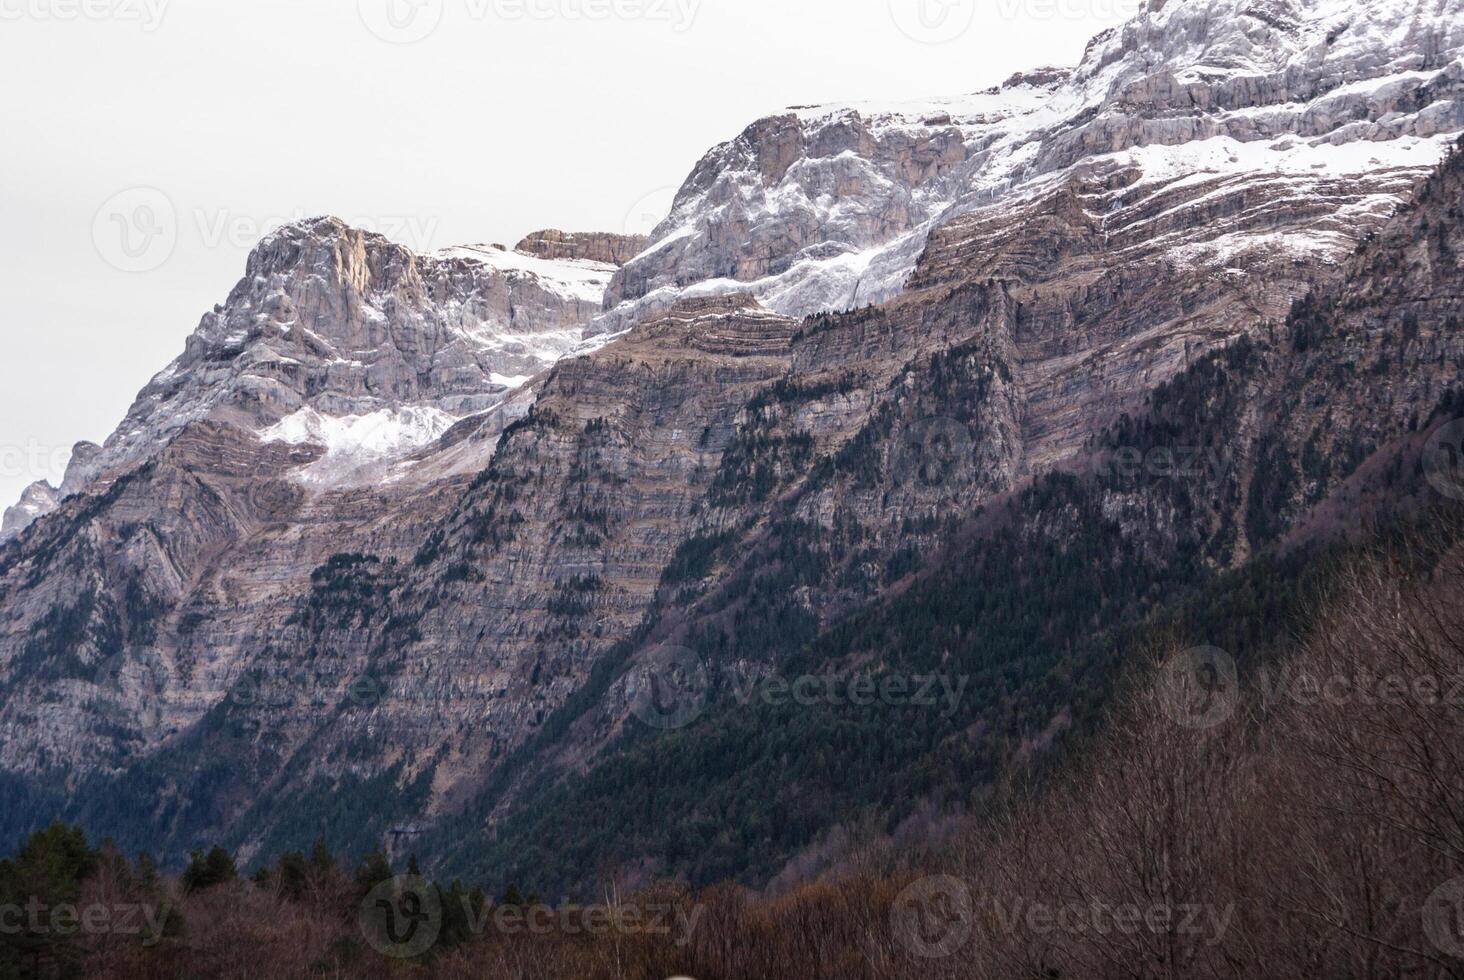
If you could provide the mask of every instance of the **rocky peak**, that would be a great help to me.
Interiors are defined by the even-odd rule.
[[[1232,93],[1264,94],[1253,82],[1269,78],[1312,97],[1350,81],[1385,77],[1401,71],[1437,69],[1447,64],[1457,53],[1461,38],[1459,0],[1372,0],[1366,4],[1345,0],[1171,0],[1148,4],[1127,22],[1092,39],[1072,79],[1079,84],[1099,79],[1112,93],[1137,78],[1169,74],[1184,84],[1223,87],[1246,78],[1253,83],[1232,86]]]
[[[1012,77],[1000,87],[960,98],[803,107],[758,121],[699,161],[646,250],[617,273],[595,331],[617,331],[662,309],[680,290],[750,290],[769,308],[795,316],[886,300],[903,289],[932,230],[973,209],[1010,206],[1040,192],[1070,167],[1116,164],[1135,166],[1144,179],[1179,179],[1188,175],[1301,174],[1320,168],[1335,177],[1404,168],[1419,177],[1440,160],[1451,135],[1464,128],[1464,0],[1171,0],[1149,4],[1128,22],[1095,38],[1076,69],[1045,68]]]
[[[39,481],[32,484],[24,490],[18,503],[6,509],[0,524],[0,540],[19,534],[36,520],[55,509],[59,501],[58,491],[45,481]]]
[[[410,264],[411,253],[380,234],[353,228],[334,216],[321,216],[283,225],[262,239],[248,257],[245,279],[295,273],[317,274],[332,280],[339,280],[347,276],[361,277],[392,267],[399,269]]]
[[[80,441],[73,446],[59,493],[63,497],[68,496],[78,490],[89,481],[89,474],[95,461],[102,452],[102,447],[90,441]]]
[[[491,409],[584,340],[583,325],[598,312],[614,266],[589,260],[549,259],[490,246],[470,246],[424,255],[329,216],[288,224],[268,235],[249,256],[245,274],[223,303],[204,315],[180,356],[145,386],[119,429],[101,449],[81,452],[63,487],[68,496],[99,478],[119,474],[154,454],[191,422],[207,419],[237,426],[266,440],[313,444],[333,453],[379,458],[414,452],[465,417]],[[331,466],[330,473],[351,472],[354,466]]]
[[[1012,75],[1000,86],[988,89],[985,94],[998,94],[1004,89],[1015,89],[1021,87],[1050,88],[1066,82],[1073,73],[1073,68],[1060,66],[1044,66],[1023,72],[1017,72]]]
[[[1379,445],[1458,377],[1455,233],[1380,253],[1349,270],[1362,299],[1393,284],[1400,256],[1426,315],[1393,331],[1362,317],[1323,354],[1275,348],[1269,328],[1392,213],[1463,125],[1457,1],[1383,0],[1365,10],[1330,0],[1170,0],[1095,41],[1077,70],[1039,69],[980,94],[918,103],[799,107],[757,123],[699,163],[648,250],[625,238],[541,231],[514,248],[475,244],[424,256],[326,217],[279,229],[251,255],[245,277],[141,395],[106,447],[78,446],[58,511],[0,550],[0,775],[46,787],[55,772],[102,774],[77,795],[137,818],[136,834],[182,855],[206,836],[272,854],[299,845],[297,816],[332,800],[339,849],[374,846],[383,829],[460,816],[462,848],[480,848],[482,827],[541,828],[529,772],[563,762],[588,771],[630,709],[616,671],[631,645],[685,639],[725,664],[803,649],[838,617],[896,589],[954,540],[962,520],[1090,452],[1118,421],[1150,418],[1156,432],[1239,448],[1212,485],[1167,479],[1107,486],[1081,511],[1044,491],[1014,549],[1067,553],[1071,521],[1102,528],[1164,579],[1166,554],[1213,524],[1217,564],[1251,548],[1248,481],[1284,398],[1300,406],[1283,431],[1298,461],[1316,432],[1332,447]],[[241,677],[306,681],[322,698],[305,711],[226,697]],[[1208,399],[1205,352],[1246,335],[1233,397]],[[389,686],[378,705],[348,705],[347,685],[367,675]],[[1306,389],[1261,363],[1307,365]],[[190,813],[157,810],[158,799],[197,799]],[[1313,500],[1299,482],[1263,499]],[[34,511],[55,504],[41,485],[27,495]],[[585,336],[613,278],[613,305]],[[856,308],[799,320],[787,313]]]

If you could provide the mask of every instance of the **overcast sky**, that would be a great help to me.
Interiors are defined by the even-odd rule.
[[[285,220],[330,212],[422,250],[469,242],[514,242],[539,227],[646,231],[668,211],[672,194],[701,155],[757,118],[792,104],[964,94],[1041,64],[1075,64],[1089,36],[1131,14],[1139,0],[0,0],[0,132],[0,297],[5,342],[0,360],[0,509],[36,478],[58,481],[73,442],[105,439],[140,387],[178,353],[204,311],[226,298],[260,234]]]

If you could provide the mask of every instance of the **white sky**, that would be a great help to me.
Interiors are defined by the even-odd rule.
[[[646,231],[669,209],[671,196],[703,152],[762,116],[794,104],[960,94],[994,85],[1020,69],[1077,62],[1088,37],[1134,12],[1135,0],[0,0],[0,331],[0,509],[36,478],[58,481],[70,447],[78,439],[103,440],[121,419],[139,388],[177,354],[203,313],[228,295],[260,233],[283,220],[330,212],[420,249],[487,240],[512,244],[536,228]],[[177,229],[132,258],[123,251],[113,212],[147,219],[164,228],[171,207]],[[395,38],[426,34],[414,43],[389,43],[371,29]]]

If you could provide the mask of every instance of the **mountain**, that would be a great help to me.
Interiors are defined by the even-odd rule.
[[[858,104],[796,108],[758,122],[702,159],[678,194],[672,213],[653,233],[653,247],[625,265],[612,285],[604,327],[619,325],[681,293],[750,289],[773,310],[797,316],[884,301],[901,290],[932,230],[967,212],[1002,211],[1070,177],[1075,166],[1129,167],[1139,183],[1178,181],[1203,173],[1225,178],[1235,193],[1246,187],[1255,207],[1271,193],[1298,199],[1342,176],[1426,169],[1438,160],[1442,135],[1458,131],[1464,117],[1455,97],[1461,78],[1453,62],[1461,41],[1457,4],[1394,0],[1363,4],[1340,0],[1174,0],[1150,4],[1134,19],[1093,39],[1077,69],[1047,68],[1016,75],[1001,86],[970,96],[908,104]],[[1213,238],[1213,247],[1228,251],[1266,247],[1327,252],[1320,229],[1271,237],[1253,227]],[[1361,192],[1348,206],[1365,211],[1388,204]],[[1194,243],[1180,237],[1172,244],[1178,261]]]
[[[41,516],[55,509],[58,503],[56,490],[45,481],[37,481],[26,488],[17,504],[5,510],[3,520],[0,524],[0,536],[8,537],[19,533]]]
[[[16,802],[0,828],[15,833],[58,813],[173,858],[205,842],[227,842],[247,860],[326,838],[346,850],[406,839],[438,868],[575,891],[606,861],[636,874],[767,881],[803,865],[832,826],[875,812],[895,826],[925,808],[974,802],[1010,759],[1059,750],[1104,704],[1125,640],[1229,579],[1260,575],[1329,523],[1351,527],[1416,430],[1448,406],[1462,356],[1454,300],[1457,163],[1429,178],[1464,126],[1464,1],[1169,0],[1093,40],[1077,68],[1036,70],[978,95],[911,105],[801,108],[761,121],[702,159],[649,241],[545,230],[510,248],[481,245],[422,256],[327,218],[283,228],[258,246],[238,287],[204,321],[103,447],[82,447],[55,502],[39,489],[0,551],[0,782]],[[771,679],[857,672],[965,679],[951,712],[744,702],[738,695]],[[702,684],[703,713],[669,732],[643,723],[646,686],[661,683],[668,655]],[[1274,628],[1286,611],[1281,589],[1248,626]]]
[[[323,218],[281,228],[253,250],[244,277],[223,303],[205,315],[180,356],[145,387],[112,437],[99,449],[81,448],[59,491],[61,499],[98,488],[154,456],[190,425],[208,421],[256,434],[264,442],[318,446],[325,451],[305,482],[373,481],[384,467],[433,442],[460,420],[492,410],[519,387],[584,340],[581,324],[596,312],[615,266],[587,254],[609,255],[621,237],[600,235],[597,248],[528,250],[476,245],[421,257],[376,235],[348,228],[336,219]],[[32,496],[37,514],[52,508],[43,494]]]
[[[583,889],[588,867],[617,866],[634,880],[670,875],[707,883],[736,877],[754,886],[838,866],[854,843],[829,828],[867,824],[919,846],[945,806],[981,808],[987,789],[1013,764],[1082,743],[1099,726],[1125,673],[1125,658],[1163,644],[1223,649],[1253,673],[1314,626],[1329,568],[1359,543],[1412,532],[1436,555],[1458,543],[1458,471],[1434,455],[1457,449],[1457,419],[1464,408],[1464,301],[1460,301],[1464,154],[1457,151],[1406,207],[1279,317],[1186,365],[1053,467],[1000,493],[967,480],[1000,471],[1007,371],[1020,389],[1022,371],[1003,359],[987,370],[991,334],[1041,326],[1041,314],[971,318],[980,340],[910,362],[898,394],[832,457],[813,449],[801,470],[781,459],[763,521],[691,541],[666,572],[663,595],[627,655],[656,659],[662,641],[703,653],[720,676],[700,683],[706,701],[693,725],[666,733],[633,726],[611,745],[597,741],[638,673],[609,674],[548,724],[556,737],[532,743],[505,766],[509,773],[423,841],[453,872]],[[900,498],[911,479],[903,447],[930,444],[925,412],[970,444],[971,455],[936,453],[939,506],[923,511]],[[748,427],[747,445],[775,447],[817,412],[828,393],[787,386],[765,401],[768,424]],[[854,700],[847,685],[862,675],[880,684],[938,678],[941,700]],[[880,313],[827,318],[834,334],[890,327],[899,303]],[[791,699],[786,683],[818,678],[807,700]],[[489,844],[464,836],[491,816]],[[600,750],[593,769],[566,742]],[[991,280],[975,291],[990,297],[1008,284]],[[888,504],[899,532],[880,521]]]

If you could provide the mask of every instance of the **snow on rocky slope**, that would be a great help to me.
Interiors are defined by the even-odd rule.
[[[937,553],[944,522],[1065,461],[1203,351],[1276,320],[1399,202],[1460,127],[1460,0],[1389,0],[1365,6],[1310,1],[1170,0],[1094,41],[1078,69],[1033,71],[990,93],[917,105],[802,108],[758,124],[702,161],[653,242],[541,232],[512,249],[481,245],[422,256],[325,218],[283,229],[262,243],[230,299],[203,320],[181,357],[150,383],[106,447],[79,446],[57,511],[0,550],[0,771],[47,785],[83,772],[123,777],[87,795],[155,814],[157,799],[200,801],[172,844],[181,853],[228,820],[269,853],[296,846],[245,813],[297,814],[385,777],[433,787],[422,818],[453,811],[576,693],[664,597],[672,620],[724,628],[722,601],[743,575],[672,589],[665,573],[683,546],[742,528],[824,527],[846,565],[798,594],[798,616],[829,617],[874,595],[896,556]],[[978,447],[955,488],[900,477],[907,438],[926,419],[967,413]],[[329,694],[326,710],[232,703],[233,683],[248,676]],[[775,310],[808,311],[859,304],[904,290],[884,308],[802,322],[721,292],[752,291]],[[354,711],[345,685],[380,670],[392,688],[380,704]],[[1422,370],[1389,390],[1391,412],[1439,388]],[[630,700],[612,695],[586,730],[599,740]],[[1147,527],[1164,498],[1135,497],[1126,512]],[[481,693],[443,707],[422,696],[446,687]],[[1410,365],[1455,363],[1415,344]],[[50,505],[37,487],[21,520]],[[709,619],[681,618],[700,594]],[[588,758],[580,742],[561,758]]]
[[[151,381],[104,448],[81,443],[57,497],[64,498],[143,461],[191,421],[209,418],[242,426],[267,440],[320,446],[325,454],[302,475],[303,482],[330,485],[382,478],[383,468],[430,445],[462,419],[489,411],[565,355],[589,353],[681,299],[749,292],[774,311],[795,316],[880,302],[902,291],[933,232],[968,214],[1015,209],[1081,171],[1140,174],[1135,187],[1226,181],[1216,194],[1255,184],[1262,210],[1311,193],[1320,180],[1361,180],[1338,220],[1380,219],[1464,127],[1464,0],[1153,0],[1135,18],[1093,39],[1076,69],[1041,68],[974,95],[906,103],[799,107],[759,121],[702,158],[649,242],[628,237],[537,232],[516,246],[464,246],[422,256],[327,218],[285,227],[262,242],[229,300],[204,317],[182,356]],[[1331,263],[1353,243],[1319,223],[1270,229],[1254,221],[1207,242],[1176,235],[1171,254],[1178,264],[1260,246]],[[29,493],[0,538],[50,509],[47,494]]]
[[[321,447],[325,455],[302,472],[302,482],[326,485],[379,477],[383,466],[436,440],[461,419],[493,408],[583,340],[583,326],[599,309],[615,265],[586,259],[548,258],[495,245],[466,246],[422,256],[330,217],[284,226],[262,241],[250,257],[245,276],[222,305],[205,315],[178,358],[150,381],[104,447],[80,443],[60,489],[32,487],[5,524],[3,535],[12,536],[71,495],[120,474],[158,451],[188,424],[205,419],[228,422],[258,434],[262,440]]]
[[[0,539],[18,534],[40,517],[56,508],[58,501],[57,490],[44,481],[38,481],[25,489],[18,503],[4,511],[3,520],[0,520]]]
[[[774,311],[797,315],[880,302],[901,290],[933,228],[975,208],[1008,206],[1081,164],[1102,161],[1137,164],[1158,180],[1215,173],[1314,176],[1349,175],[1402,167],[1421,173],[1438,162],[1450,135],[1464,128],[1463,1],[1447,0],[1152,0],[1138,16],[1092,40],[1078,68],[1037,70],[975,95],[905,104],[856,104],[798,108],[760,121],[704,157],[679,192],[672,214],[654,231],[650,247],[618,272],[596,331],[618,331],[678,297],[749,290]]]

